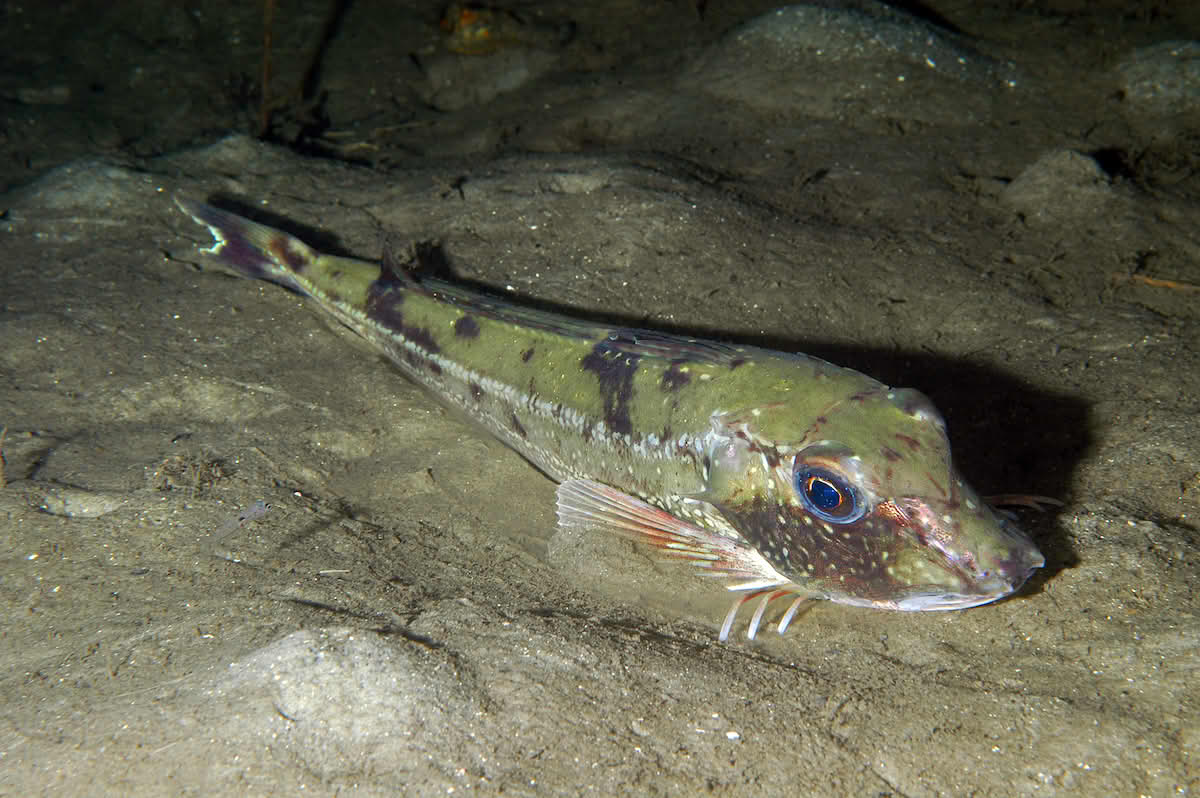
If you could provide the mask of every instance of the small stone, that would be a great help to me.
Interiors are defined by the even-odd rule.
[[[96,518],[112,512],[125,503],[126,497],[120,494],[100,493],[67,486],[56,486],[47,490],[38,504],[39,509],[51,515],[73,518]]]

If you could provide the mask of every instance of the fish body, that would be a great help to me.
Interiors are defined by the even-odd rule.
[[[744,600],[762,597],[746,633],[753,638],[769,601],[786,595],[793,602],[778,624],[781,634],[803,602],[813,599],[895,610],[948,610],[988,603],[1016,591],[1044,560],[1032,542],[970,489],[953,467],[944,422],[927,398],[912,389],[893,389],[863,374],[812,357],[634,329],[608,327],[514,304],[446,281],[417,277],[396,266],[322,254],[288,234],[201,203],[178,199],[181,209],[212,232],[216,242],[204,251],[238,274],[273,281],[304,295],[388,355],[406,375],[470,416],[557,482],[559,524],[609,530],[653,546],[667,556],[689,560],[740,594],[720,632],[724,640]]]

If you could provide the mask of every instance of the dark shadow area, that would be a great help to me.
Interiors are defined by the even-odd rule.
[[[964,35],[964,31],[936,10],[928,5],[917,0],[891,0],[885,4],[935,26],[959,35]]]

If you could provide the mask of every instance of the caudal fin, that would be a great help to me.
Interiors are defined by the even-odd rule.
[[[214,244],[210,247],[200,247],[201,251],[218,259],[220,263],[236,274],[257,279],[265,279],[302,294],[309,293],[295,276],[303,275],[319,255],[305,244],[291,235],[203,203],[176,196],[175,201],[182,211],[198,223],[208,228],[214,237]]]

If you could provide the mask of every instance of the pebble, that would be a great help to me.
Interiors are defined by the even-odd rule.
[[[102,493],[69,486],[54,486],[47,489],[37,504],[38,508],[51,515],[72,518],[96,518],[107,514],[117,509],[127,501],[127,497],[122,494]]]

